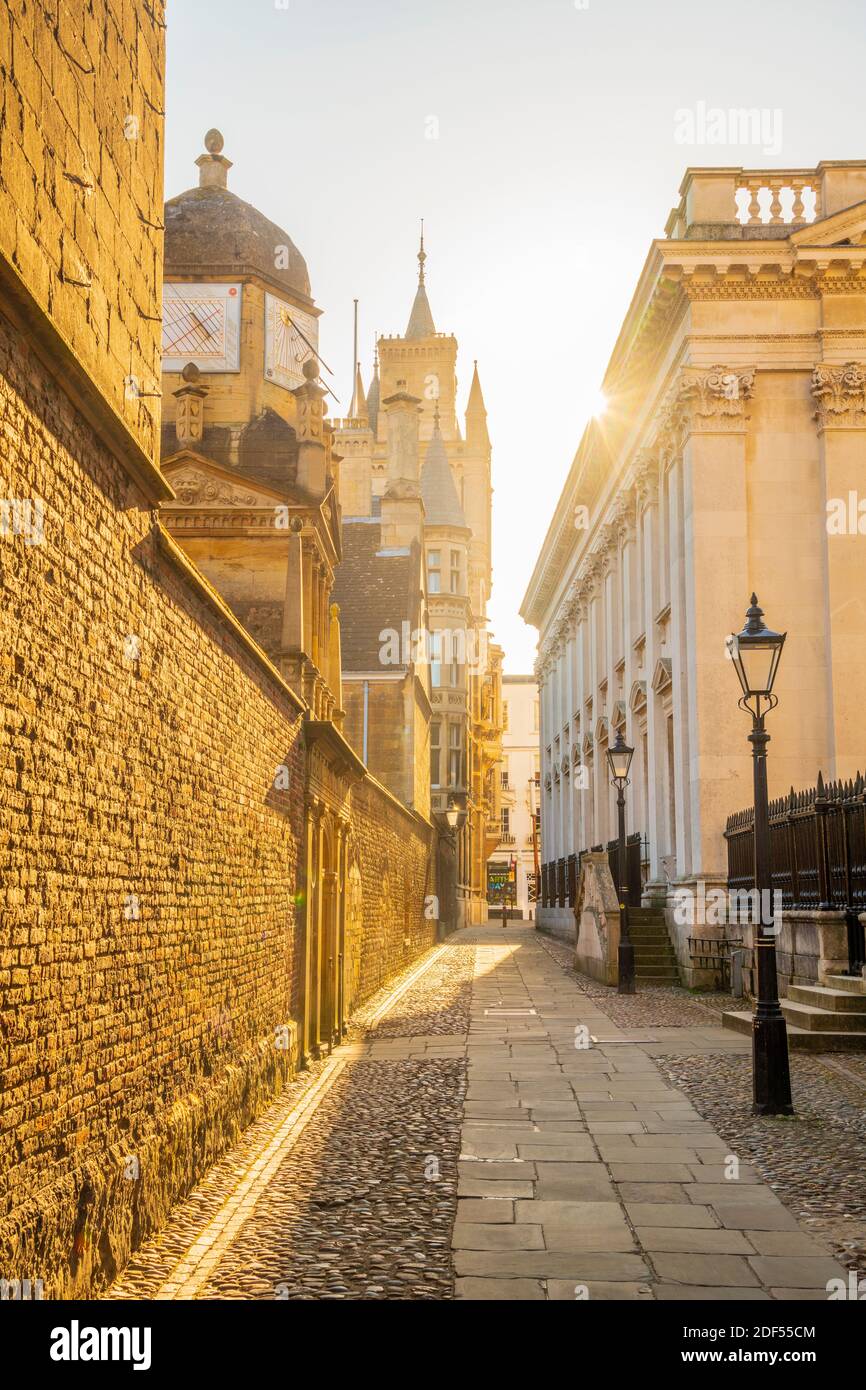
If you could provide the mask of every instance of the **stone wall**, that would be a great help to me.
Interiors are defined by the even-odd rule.
[[[298,1015],[302,937],[296,905],[304,809],[303,707],[233,624],[227,610],[172,559],[135,487],[5,320],[0,318],[0,495],[45,497],[43,543],[12,535],[0,539],[0,674],[2,813],[0,844],[0,1019],[3,1105],[0,1166],[5,1178],[0,1276],[42,1278],[54,1294],[81,1289],[96,1269],[107,1276],[292,1073],[293,1053],[277,1046],[275,1029]],[[283,763],[290,771],[288,791],[274,789],[275,771]]]
[[[53,1297],[98,1288],[293,1074],[302,984],[302,867],[305,767],[302,706],[161,529],[113,458],[5,319],[0,318],[0,488],[4,495],[42,495],[46,500],[43,537],[0,539],[0,685],[3,830],[0,842],[0,1033],[4,1101],[0,1164],[8,1182],[0,1220],[0,1275],[42,1280]],[[352,790],[352,848],[359,899],[352,1003],[360,1003],[437,939],[432,827],[369,777]],[[277,1039],[285,1023],[293,1043],[287,1050]]]
[[[363,885],[363,927],[361,936],[358,1001],[368,997],[392,975],[437,940],[438,908],[434,845],[435,832],[429,823],[404,807],[371,777],[353,791],[352,802],[353,843]]]
[[[70,351],[146,456],[154,459],[158,442],[162,257],[164,58],[164,6],[161,0],[132,5],[110,0],[91,0],[86,4],[52,0],[8,0],[0,9],[0,271],[5,271],[4,288],[11,294],[18,278],[49,318]]]

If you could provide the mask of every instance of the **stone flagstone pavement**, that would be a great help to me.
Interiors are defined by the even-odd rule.
[[[652,1055],[748,1050],[750,1043],[711,1023],[701,1027],[624,1029],[614,1025],[600,1000],[587,996],[560,968],[533,929],[516,925],[462,934],[478,943],[468,1044],[468,1087],[459,1166],[458,1211],[453,1237],[457,1297],[473,1299],[827,1299],[826,1281],[846,1273],[745,1163],[732,1181],[729,1149],[678,1090],[665,1083]]]

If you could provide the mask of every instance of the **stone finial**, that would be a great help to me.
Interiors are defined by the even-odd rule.
[[[200,155],[195,162],[199,170],[199,187],[208,187],[227,188],[227,170],[232,167],[232,162],[222,155],[224,140],[220,130],[212,128],[205,135],[204,142],[207,153]]]
[[[181,373],[184,385],[173,393],[177,402],[177,411],[175,424],[178,442],[182,446],[191,446],[201,442],[204,428],[204,407],[208,388],[201,384],[201,373],[195,364],[190,362],[186,365]]]

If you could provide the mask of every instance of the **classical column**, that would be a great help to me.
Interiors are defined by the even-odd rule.
[[[638,503],[638,525],[640,533],[640,592],[639,619],[644,635],[644,669],[647,693],[647,833],[649,840],[649,889],[665,885],[661,861],[667,846],[661,842],[665,813],[663,779],[663,732],[658,727],[656,700],[652,687],[658,654],[655,616],[658,611],[658,462],[656,453],[650,449],[643,449],[634,463]]]
[[[826,572],[825,610],[827,627],[826,652],[831,691],[834,764],[828,770],[839,778],[852,778],[863,765],[863,665],[866,648],[866,585],[864,581],[864,552],[866,533],[866,365],[853,362],[838,366],[820,365],[814,369],[812,385],[823,466],[827,520],[823,538]]]
[[[686,601],[682,464],[676,443],[673,439],[662,455],[662,466],[667,468],[669,592],[671,609],[670,626],[670,645],[672,665],[674,732],[674,766],[676,815],[677,875],[681,877],[691,873],[692,843],[689,724],[688,713],[691,699],[688,681],[688,630],[685,619]]]
[[[731,612],[731,596],[740,586],[761,588],[761,577],[750,573],[747,520],[750,508],[746,451],[748,404],[754,393],[755,371],[715,367],[711,370],[684,369],[673,404],[683,431],[683,516],[687,641],[687,676],[692,817],[692,875],[725,881],[727,873],[724,829],[730,809],[749,803],[751,791],[750,757],[742,751],[742,714],[730,693],[732,678],[724,643],[737,614]]]

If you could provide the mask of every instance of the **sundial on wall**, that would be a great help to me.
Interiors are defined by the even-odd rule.
[[[304,362],[318,352],[318,323],[313,316],[270,294],[265,295],[265,379],[287,389],[293,389],[304,382],[302,367]]]
[[[166,372],[180,372],[190,361],[203,372],[231,372],[239,370],[240,315],[242,288],[240,284],[170,283],[164,285],[163,300],[162,366]]]

